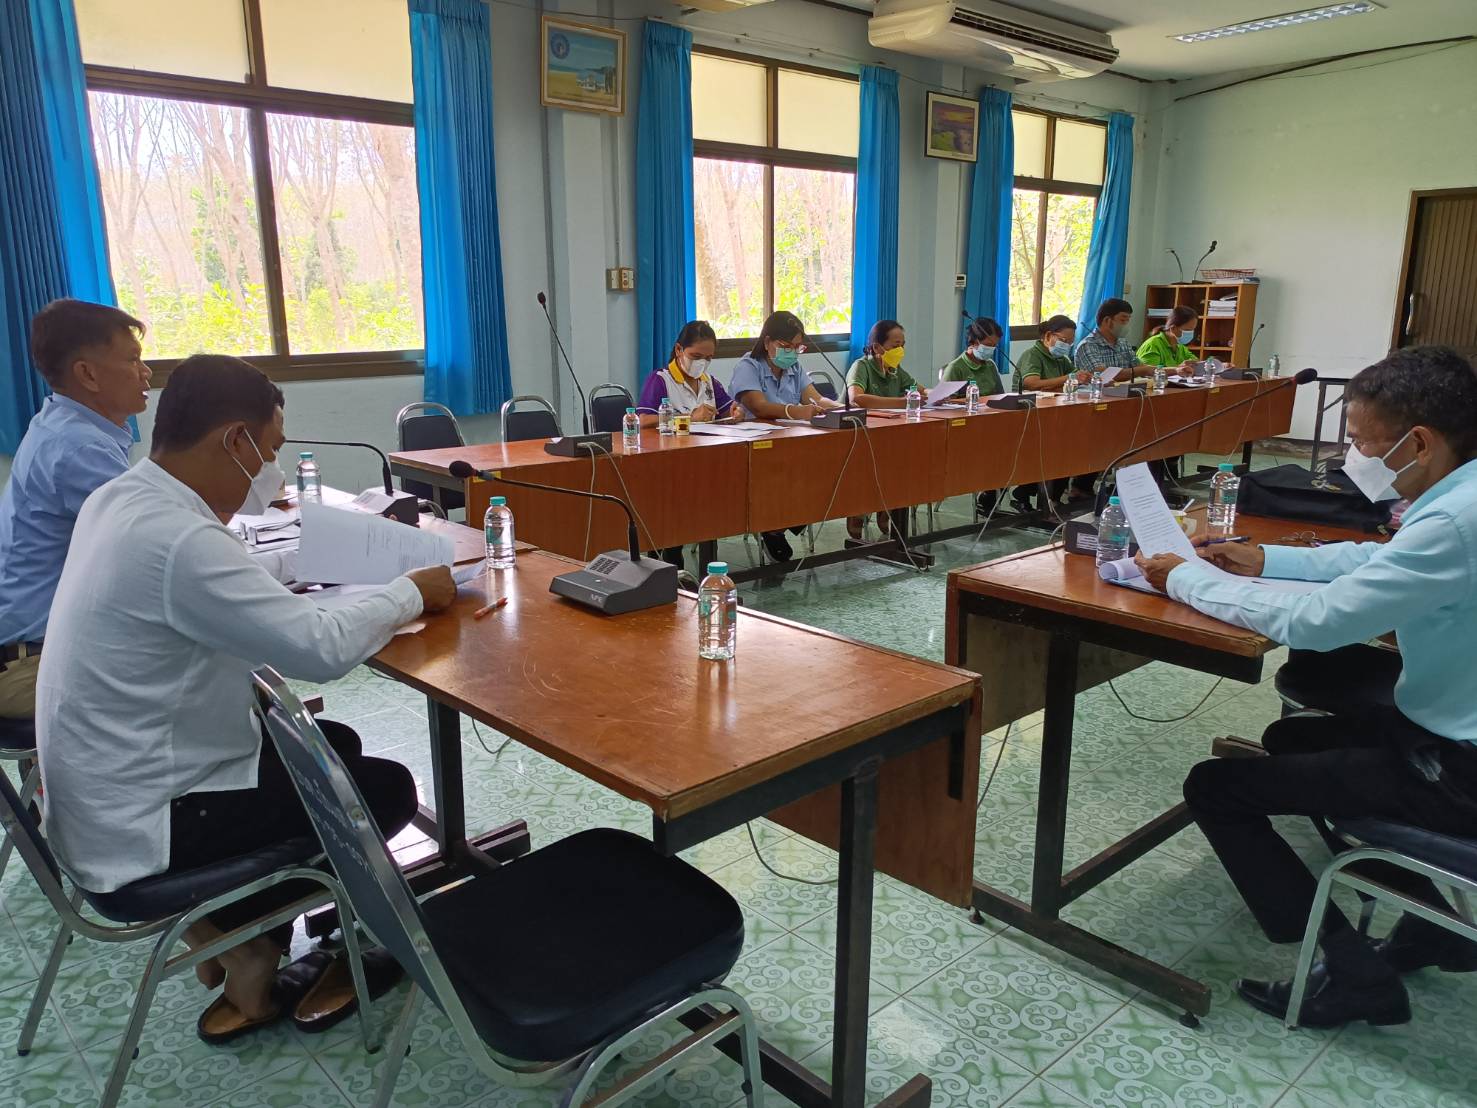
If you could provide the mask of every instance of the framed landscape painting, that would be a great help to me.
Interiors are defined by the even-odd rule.
[[[976,101],[929,91],[927,95],[926,116],[926,139],[925,154],[930,157],[974,163],[977,159],[979,106]]]
[[[546,106],[613,115],[624,115],[626,93],[625,70],[627,37],[624,32],[572,21],[544,14],[541,26],[542,57],[541,72],[541,103]]]

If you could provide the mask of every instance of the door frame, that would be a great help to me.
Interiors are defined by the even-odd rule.
[[[1418,211],[1421,200],[1430,198],[1477,195],[1477,186],[1427,190],[1415,190],[1411,192],[1393,316],[1390,350],[1398,349],[1402,334],[1408,295],[1408,283],[1410,279],[1415,234]]]

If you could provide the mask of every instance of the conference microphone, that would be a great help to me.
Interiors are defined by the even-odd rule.
[[[812,416],[810,425],[819,429],[840,429],[846,427],[865,428],[867,417],[866,409],[852,407],[849,392],[850,387],[845,375],[840,372],[823,349],[818,344],[816,350],[839,379],[843,407],[839,409],[831,409]]]
[[[448,468],[450,475],[464,481],[471,478],[534,490],[557,493],[616,504],[625,512],[628,522],[628,549],[607,551],[595,556],[584,568],[554,577],[550,583],[550,591],[606,614],[620,614],[675,602],[678,589],[678,572],[676,567],[662,560],[644,557],[641,552],[636,517],[630,505],[622,498],[607,494],[506,478],[495,470],[479,470],[463,460],[456,460]],[[586,449],[597,449],[591,442]]]
[[[589,407],[585,393],[563,345],[549,310],[545,292],[539,291],[536,297],[542,309],[558,350],[580,397],[583,436],[564,436],[550,440],[545,446],[545,451],[554,455],[568,457],[581,457],[587,442],[609,453],[612,443],[610,432],[591,433],[589,422]]]
[[[1201,266],[1204,260],[1214,253],[1218,245],[1218,240],[1212,240],[1208,249],[1200,258],[1197,262],[1192,276],[1198,279]]]
[[[1248,369],[1253,364],[1251,360],[1251,350],[1257,338],[1266,325],[1263,321],[1256,328],[1248,344],[1247,351],[1247,365]]]
[[[387,455],[378,447],[366,442],[347,440],[320,440],[286,439],[285,443],[296,445],[307,445],[363,448],[374,452],[381,459],[383,490],[366,490],[354,499],[353,503],[355,507],[414,526],[419,526],[419,499],[412,494],[394,491],[390,466]]]

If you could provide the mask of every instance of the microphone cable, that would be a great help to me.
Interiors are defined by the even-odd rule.
[[[1015,475],[1018,469],[1022,447],[1030,426],[1031,415],[1035,410],[1035,405],[1026,408],[1021,431],[1015,448],[1011,471],[1003,488],[1002,493],[1013,487]],[[997,497],[971,544],[975,545],[980,542],[1004,499],[1003,495]]]
[[[977,802],[976,809],[977,813],[981,807],[999,768],[1007,745],[1010,739],[1014,720],[1008,724],[992,767],[984,785],[980,790]]]
[[[829,519],[830,513],[837,497],[846,472],[854,452],[862,430],[866,427],[865,419],[860,425],[853,424],[852,428],[853,432],[850,446],[839,470],[838,475],[826,508],[816,526],[821,528]],[[811,554],[810,552],[798,559],[792,572],[798,572]]]
[[[894,538],[902,548],[909,563],[916,571],[923,572],[925,567],[919,565],[913,551],[892,519],[892,511],[883,507],[882,511],[888,512],[889,530]],[[869,426],[864,423],[861,428],[865,435],[873,471],[875,487],[878,494],[879,504],[885,504],[885,495],[882,489],[880,478],[880,471],[871,439]],[[906,506],[902,511],[909,511]]]
[[[651,529],[646,525],[621,471],[616,455],[594,443],[587,442],[581,445],[591,451],[593,481],[593,468],[597,453],[602,453],[609,459],[639,528],[638,535],[638,543],[640,538],[639,531],[644,531],[647,545],[645,549],[657,549]]]
[[[786,881],[813,886],[833,886],[839,883],[839,877],[824,879],[813,879],[785,873],[773,867],[764,857],[757,842],[751,822],[746,820],[745,826],[757,859],[760,865],[772,875]]]

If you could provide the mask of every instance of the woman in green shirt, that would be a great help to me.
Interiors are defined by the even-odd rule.
[[[906,394],[915,385],[926,402],[927,389],[902,368],[905,351],[905,332],[901,324],[894,320],[880,320],[871,328],[862,356],[851,366],[847,375],[847,384],[852,404],[864,408],[903,408]]]
[[[1173,368],[1195,359],[1189,347],[1195,336],[1194,327],[1199,315],[1188,305],[1178,305],[1172,309],[1168,318],[1138,349],[1137,356],[1140,362],[1147,365]]]
[[[1089,384],[1090,374],[1075,369],[1072,358],[1072,348],[1076,332],[1076,322],[1066,315],[1056,315],[1038,324],[1038,339],[1016,362],[1015,391],[1060,392],[1067,379],[1075,374],[1080,384]]]
[[[999,394],[1005,391],[996,361],[998,347],[1003,338],[1003,329],[994,319],[979,316],[971,322],[966,333],[966,348],[959,356],[947,365],[941,377],[941,381],[973,381],[982,397]]]

